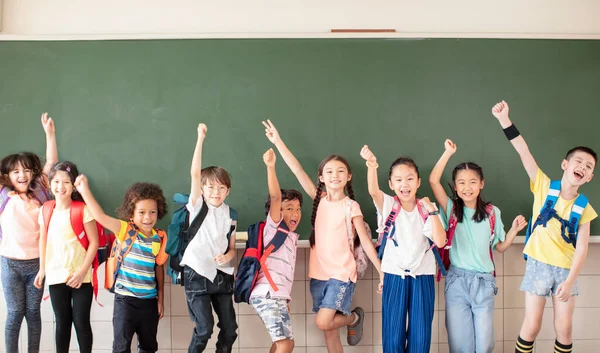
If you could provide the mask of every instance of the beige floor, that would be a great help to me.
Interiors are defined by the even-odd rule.
[[[499,293],[496,299],[495,332],[497,353],[514,353],[514,340],[517,336],[523,316],[524,296],[518,289],[524,270],[525,263],[522,258],[522,244],[515,244],[503,255],[497,255]],[[574,321],[574,352],[598,352],[600,344],[600,252],[600,244],[591,244],[587,261],[579,282],[581,294],[578,300]],[[292,318],[296,341],[296,353],[317,353],[326,352],[322,335],[314,325],[314,316],[311,312],[311,302],[306,275],[307,253],[306,249],[299,249],[295,284],[293,289]],[[165,304],[166,316],[160,322],[158,339],[160,352],[185,353],[193,326],[188,316],[184,293],[181,287],[167,284]],[[345,353],[382,353],[380,332],[381,322],[381,298],[375,291],[377,283],[369,276],[358,283],[353,304],[362,306],[367,313],[364,337],[360,345],[346,348]],[[263,324],[250,307],[243,305],[236,306],[239,326],[239,336],[234,349],[234,353],[267,353],[270,341]],[[110,352],[112,342],[112,294],[101,290],[100,301],[105,307],[94,304],[92,310],[92,325],[94,332],[94,352]],[[448,353],[448,348],[444,320],[444,302],[442,281],[437,287],[436,298],[436,309],[433,326],[432,353]],[[43,332],[42,352],[53,352],[53,313],[49,300],[42,303]],[[537,342],[537,352],[551,352],[554,339],[552,324],[552,306],[548,303],[542,329]],[[4,296],[0,295],[0,320],[5,321],[5,309]],[[24,324],[22,335],[22,352],[26,345],[26,328]],[[73,333],[71,348],[77,352],[76,338]],[[0,342],[3,341],[4,333],[1,329]],[[214,347],[213,339],[208,347]],[[5,348],[1,343],[0,350]]]

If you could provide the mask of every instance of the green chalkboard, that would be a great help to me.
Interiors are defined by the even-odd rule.
[[[285,141],[309,173],[316,177],[317,164],[328,154],[338,153],[350,160],[354,175],[354,188],[367,220],[374,229],[375,211],[366,189],[366,168],[358,152],[365,143],[379,156],[381,188],[386,189],[387,167],[399,154],[413,157],[419,165],[423,180],[420,194],[431,196],[427,176],[443,150],[443,139],[452,138],[459,148],[449,167],[467,159],[482,164],[486,177],[484,196],[502,209],[506,226],[518,212],[530,216],[532,200],[528,179],[517,156],[490,112],[492,105],[503,98],[511,104],[511,116],[526,139],[540,166],[553,178],[561,177],[560,162],[568,148],[581,144],[600,150],[597,134],[600,130],[597,105],[600,98],[600,41],[453,39],[409,40],[325,40],[297,39],[289,40],[181,40],[33,42],[0,42],[0,153],[4,155],[25,149],[44,154],[44,135],[38,119],[41,112],[48,110],[56,122],[60,158],[74,161],[90,178],[92,188],[107,211],[113,213],[129,184],[139,180],[160,183],[167,197],[189,190],[189,170],[198,122],[205,122],[210,129],[205,144],[204,165],[222,165],[233,175],[233,187],[227,202],[239,212],[241,230],[264,216],[263,205],[266,194],[266,174],[261,155],[269,146],[260,120],[272,118]],[[283,188],[301,188],[280,158],[277,168]],[[600,183],[593,181],[582,189],[594,205],[600,205]],[[308,236],[311,205],[307,197],[300,229],[303,239]],[[592,226],[592,234],[598,234],[599,226]],[[167,218],[158,225],[167,226]]]

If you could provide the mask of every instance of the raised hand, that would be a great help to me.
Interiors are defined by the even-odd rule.
[[[270,149],[266,151],[263,155],[263,160],[266,166],[269,167],[274,167],[276,162],[276,157],[275,153],[271,147]]]
[[[375,163],[377,162],[377,158],[376,157],[369,148],[368,145],[364,145],[361,150],[360,153],[361,157],[368,162]]]
[[[449,139],[447,139],[444,144],[445,150],[447,152],[451,154],[452,155],[456,152],[457,148],[457,145],[453,143],[453,141]]]
[[[55,133],[55,126],[52,118],[48,116],[48,115],[47,111],[41,115],[41,122],[45,132],[48,135],[54,135]]]
[[[492,114],[499,120],[504,120],[509,118],[509,107],[507,103],[503,100],[495,105],[492,109]]]
[[[198,126],[198,137],[204,139],[206,136],[207,132],[207,128],[206,124],[202,123],[201,122]]]
[[[271,143],[276,144],[281,141],[281,139],[277,130],[272,122],[268,119],[266,122],[262,120],[262,123],[265,127],[265,134]]]

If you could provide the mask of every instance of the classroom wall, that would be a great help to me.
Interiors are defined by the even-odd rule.
[[[572,1],[554,0],[505,0],[500,3],[488,1],[466,0],[455,2],[436,0],[421,2],[402,0],[349,1],[345,0],[306,0],[302,1],[260,0],[251,1],[233,0],[219,2],[204,0],[184,0],[173,2],[161,0],[106,0],[102,1],[46,0],[4,0],[2,39],[30,37],[42,39],[59,35],[65,38],[92,38],[205,37],[258,37],[328,36],[331,28],[394,28],[400,33],[387,36],[412,37],[471,37],[600,38],[600,22],[596,19],[600,11],[600,2],[596,0],[576,0]]]
[[[524,294],[518,290],[524,273],[525,263],[522,256],[523,244],[515,244],[504,254],[496,254],[498,295],[496,296],[494,321],[496,342],[494,353],[513,353],[515,340],[518,334],[524,315]],[[596,353],[600,344],[600,303],[596,295],[600,290],[600,244],[591,244],[589,255],[579,280],[580,295],[577,299],[577,305],[574,316],[574,353]],[[326,353],[322,334],[314,324],[315,314],[311,313],[312,304],[307,277],[309,250],[304,248],[298,249],[297,264],[292,295],[291,314],[296,346],[294,353]],[[160,321],[158,337],[159,353],[186,353],[193,327],[188,315],[184,292],[181,286],[167,284],[165,290],[165,317]],[[381,340],[381,296],[376,293],[378,279],[376,272],[370,275],[358,282],[352,306],[359,305],[366,311],[363,341],[357,346],[349,348],[345,342],[345,329],[341,330],[344,353],[382,353]],[[238,319],[238,338],[232,353],[268,353],[270,339],[260,319],[247,304],[235,305]],[[104,308],[94,303],[92,309],[92,327],[94,331],[94,353],[107,353],[111,352],[113,295],[101,289],[99,299]],[[436,298],[431,353],[449,353],[445,328],[444,281],[436,285]],[[543,326],[536,344],[536,353],[551,352],[555,338],[552,323],[552,306],[549,301],[544,312]],[[43,329],[41,349],[43,353],[53,352],[53,313],[49,299],[42,304]],[[6,310],[4,296],[0,294],[0,327],[4,324]],[[21,336],[21,352],[26,352],[26,328],[24,324]],[[213,351],[218,330],[215,326],[215,332],[209,344],[207,353]],[[74,331],[71,340],[71,353],[78,352]],[[0,329],[0,341],[3,342],[4,331]],[[136,352],[135,339],[131,351]],[[4,350],[4,345],[0,343],[0,352]],[[241,250],[236,253],[239,259]]]

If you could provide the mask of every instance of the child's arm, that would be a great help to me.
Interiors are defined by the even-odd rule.
[[[366,164],[368,168],[367,177],[368,187],[368,191],[374,202],[378,210],[383,210],[383,202],[384,198],[383,193],[379,188],[377,171],[378,165],[376,156],[372,152],[367,145],[364,145],[360,153],[361,157],[366,160]]]
[[[280,186],[277,178],[275,165],[276,163],[276,157],[273,149],[269,149],[269,150],[265,152],[263,156],[263,160],[267,168],[267,176],[270,204],[269,214],[274,223],[278,223],[281,221],[282,215],[281,209],[282,199]]]
[[[357,232],[361,244],[364,249],[366,254],[369,259],[373,264],[377,270],[380,276],[380,282],[379,291],[380,293],[382,288],[383,282],[383,273],[381,270],[381,263],[378,257],[378,254],[373,244],[373,239],[370,238],[367,232],[362,215],[359,215],[352,218],[352,222]]]
[[[43,174],[48,175],[53,165],[58,162],[58,156],[56,139],[55,130],[55,126],[52,118],[48,117],[48,112],[42,114],[41,118],[41,122],[43,127],[46,134],[46,160],[45,164],[43,168]]]
[[[505,240],[497,243],[495,247],[496,250],[501,253],[505,252],[508,248],[513,242],[519,231],[525,228],[527,222],[522,215],[518,215],[513,221],[512,225],[509,231],[505,236]]]
[[[155,272],[157,288],[158,296],[157,296],[159,320],[163,318],[164,314],[164,265],[156,265],[155,268]]]
[[[191,188],[189,200],[194,206],[199,197],[202,197],[201,170],[202,170],[202,154],[203,142],[206,136],[207,131],[207,127],[204,123],[200,123],[197,128],[198,134],[196,145],[193,156],[191,167]]]
[[[98,233],[95,220],[93,220],[84,224],[85,233],[89,241],[88,249],[87,249],[85,258],[81,267],[67,279],[66,285],[73,288],[79,288],[81,285],[85,276],[92,265],[92,263],[97,253],[98,245],[99,242],[98,237]]]
[[[444,212],[446,212],[448,201],[448,197],[445,190],[441,183],[441,178],[444,170],[448,162],[451,157],[456,151],[457,147],[451,140],[447,139],[445,142],[445,150],[444,152],[432,170],[429,178],[429,182],[435,197],[438,203]]]
[[[492,109],[492,113],[498,120],[500,124],[505,131],[506,132],[508,128],[512,126],[513,131],[509,132],[513,134],[515,133],[519,135],[511,139],[510,142],[518,153],[521,159],[523,165],[531,181],[535,182],[538,169],[538,166],[523,137],[518,132],[512,123],[509,117],[509,105],[504,101],[496,104]]]
[[[557,298],[564,302],[568,301],[571,296],[571,290],[580,273],[587,255],[590,235],[590,222],[581,224],[578,229],[577,244],[571,268],[570,269],[569,274],[566,280],[558,286],[556,293]]]
[[[262,122],[265,127],[265,132],[267,137],[277,148],[283,159],[294,174],[307,194],[313,199],[316,197],[316,187],[314,183],[304,170],[299,162],[281,139],[277,130],[271,121],[267,119],[267,122]]]
[[[77,177],[74,185],[83,198],[92,215],[97,222],[101,223],[104,227],[108,229],[115,234],[119,234],[121,229],[121,225],[120,220],[112,217],[105,214],[103,210],[94,197],[89,188],[88,181],[87,177],[82,174]]]
[[[434,244],[439,248],[441,248],[445,246],[447,242],[446,232],[444,227],[439,217],[440,216],[430,216],[432,224],[432,236]],[[437,207],[430,201],[428,197],[425,197],[420,200],[421,205],[430,213],[437,211]]]
[[[40,226],[39,250],[40,257],[39,258],[39,269],[37,274],[34,280],[34,286],[39,289],[42,289],[44,281],[45,275],[46,252],[47,238],[47,232],[44,226]],[[40,209],[40,214],[42,211]]]

